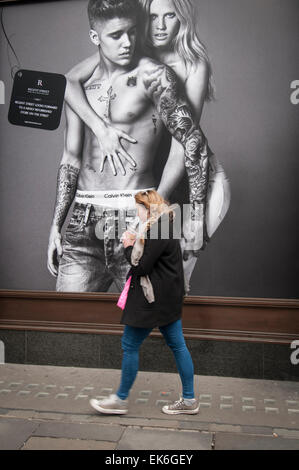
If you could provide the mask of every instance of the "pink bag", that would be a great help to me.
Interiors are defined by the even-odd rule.
[[[117,305],[119,307],[123,310],[125,307],[127,298],[132,276],[130,276],[127,280],[124,287],[123,291],[122,291],[118,300]]]

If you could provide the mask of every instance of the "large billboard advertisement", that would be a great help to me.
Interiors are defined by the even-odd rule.
[[[39,2],[1,2],[0,89],[0,186],[1,246],[0,289],[70,292],[121,292],[129,269],[121,239],[122,232],[138,227],[134,195],[155,190],[171,204],[177,204],[177,219],[182,226],[181,242],[186,288],[189,295],[284,298],[298,298],[298,260],[297,251],[298,229],[299,103],[298,22],[299,4],[297,0],[64,0]]]

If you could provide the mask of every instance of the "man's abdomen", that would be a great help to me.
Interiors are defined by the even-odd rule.
[[[129,129],[122,129],[137,140],[137,144],[131,144],[122,139],[121,144],[136,163],[136,167],[122,155],[118,154],[126,174],[123,174],[123,170],[116,156],[113,161],[117,175],[114,175],[112,161],[106,157],[104,162],[103,171],[100,171],[102,166],[104,156],[103,156],[96,137],[89,129],[85,129],[85,138],[81,168],[78,183],[78,189],[83,190],[115,190],[134,189],[152,187],[156,185],[153,172],[155,158],[159,141],[161,137],[160,132],[154,133],[152,129],[145,129],[143,121],[141,130],[134,127]]]

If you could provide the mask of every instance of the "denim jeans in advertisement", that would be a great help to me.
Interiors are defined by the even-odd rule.
[[[107,292],[114,281],[118,292],[122,290],[126,281],[126,275],[130,268],[124,254],[124,248],[120,238],[129,225],[134,224],[137,216],[136,209],[117,209],[106,206],[100,206],[89,204],[83,204],[75,202],[73,212],[63,238],[62,245],[63,253],[60,259],[56,287],[56,291],[73,292]]]

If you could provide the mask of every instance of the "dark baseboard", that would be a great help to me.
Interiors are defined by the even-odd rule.
[[[203,339],[288,344],[299,336],[299,301],[290,299],[237,298],[225,297],[207,297],[187,296],[184,301],[183,312],[183,324],[185,337],[195,339]],[[120,323],[121,311],[116,305],[118,294],[79,293],[64,293],[37,291],[20,291],[0,290],[0,329],[62,332],[71,333],[87,333],[117,335],[122,334],[122,327]]]
[[[66,293],[35,291],[17,291],[1,290],[0,295],[0,338],[5,344],[5,361],[12,363],[37,364],[120,369],[121,365],[121,335],[124,327],[120,323],[121,311],[116,305],[118,294]],[[183,326],[185,338],[193,358],[196,374],[279,380],[299,380],[299,366],[291,363],[291,342],[299,339],[299,301],[290,299],[232,298],[222,297],[189,297],[185,298],[183,309]],[[171,372],[176,372],[174,360],[159,331],[155,328],[142,347],[140,353],[140,370]]]

